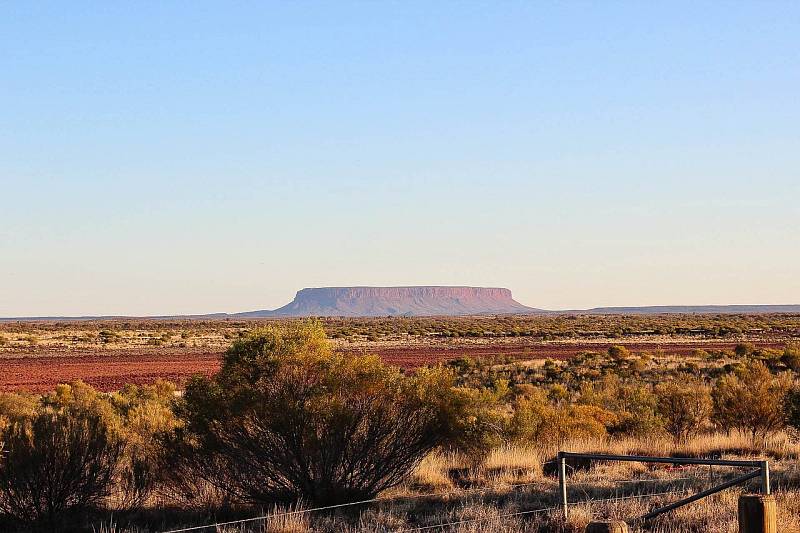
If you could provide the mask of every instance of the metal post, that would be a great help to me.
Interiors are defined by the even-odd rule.
[[[769,461],[761,461],[761,495],[771,495]]]
[[[566,459],[563,452],[559,452],[557,457],[558,465],[559,484],[561,501],[562,508],[565,521],[568,519],[568,505],[566,481]]]

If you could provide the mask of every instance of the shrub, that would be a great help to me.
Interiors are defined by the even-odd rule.
[[[631,355],[630,351],[624,346],[619,345],[615,345],[608,348],[608,354],[611,359],[615,361],[620,361],[628,359]]]
[[[12,422],[32,416],[36,408],[36,399],[31,396],[15,393],[0,393],[0,435]]]
[[[689,380],[690,381],[673,381],[660,384],[654,389],[657,397],[659,413],[664,421],[666,430],[677,441],[684,441],[701,430],[709,423],[712,412],[712,401],[710,391],[702,382]]]
[[[542,446],[558,446],[571,439],[601,438],[607,436],[606,426],[616,423],[616,416],[598,407],[589,405],[552,405],[543,391],[538,390],[518,398],[513,404],[513,414],[509,422],[508,434],[509,440]]]
[[[787,394],[784,401],[784,406],[783,410],[785,415],[786,425],[796,431],[800,431],[800,387],[793,387]]]
[[[111,330],[102,330],[99,332],[99,336],[102,343],[110,343],[114,341],[120,335],[116,332]]]
[[[99,417],[83,416],[42,408],[32,417],[14,421],[3,431],[0,440],[4,441],[4,456],[0,464],[0,512],[14,519],[30,525],[45,525],[55,529],[63,524],[67,513],[97,505],[109,494],[122,453],[122,446],[111,437],[107,427]]]
[[[70,384],[57,385],[56,390],[41,397],[41,407],[79,418],[97,418],[114,441],[122,446],[124,453],[120,458],[115,481],[116,494],[115,507],[119,509],[131,508],[143,502],[151,493],[164,476],[164,466],[168,451],[163,442],[178,426],[179,422],[172,409],[174,402],[174,385],[164,381],[157,381],[154,385],[144,386],[127,385],[120,392],[110,395],[103,394],[79,380]]]
[[[757,350],[754,345],[750,343],[738,343],[734,349],[734,353],[737,357],[742,358],[747,356],[751,354]]]
[[[619,377],[612,375],[606,375],[601,382],[582,384],[579,403],[585,405],[592,405],[614,414],[615,418],[608,429],[611,434],[623,434],[637,436],[644,436],[663,431],[663,421],[658,413],[658,402],[656,397],[649,386],[641,383],[624,383]]]
[[[310,322],[271,327],[252,333],[235,342],[226,354],[221,370],[213,379],[196,378],[187,386],[182,411],[187,421],[184,459],[203,477],[237,497],[251,502],[262,503],[303,499],[316,504],[334,504],[368,498],[401,482],[424,456],[438,446],[454,441],[468,429],[482,426],[473,411],[474,398],[452,387],[452,376],[441,370],[424,370],[410,378],[382,364],[377,357],[334,355],[319,323]]]
[[[160,482],[164,481],[165,465],[172,450],[167,446],[167,440],[180,425],[180,420],[176,417],[173,409],[175,401],[175,386],[168,382],[159,380],[155,384],[143,386],[128,385],[110,397],[118,420],[115,429],[116,436],[125,443],[125,455],[118,481],[119,487],[119,495],[118,508],[129,509],[143,503]]]
[[[780,361],[790,369],[797,372],[800,371],[800,344],[791,343],[786,345],[782,356]]]
[[[495,383],[494,387],[478,389],[465,387],[447,389],[443,386],[438,387],[447,393],[437,400],[438,409],[443,415],[443,423],[440,428],[441,446],[448,451],[462,455],[465,460],[475,466],[479,465],[493,448],[500,444],[507,416],[504,409],[505,401],[512,394],[507,382],[502,380]],[[418,371],[417,376],[422,377],[431,371],[434,376],[442,374],[440,369]]]
[[[736,373],[721,377],[717,382],[712,392],[714,411],[713,420],[725,429],[741,429],[750,433],[754,441],[759,437],[765,438],[785,426],[784,400],[792,385],[792,379],[786,374],[774,377],[761,361],[751,361]]]

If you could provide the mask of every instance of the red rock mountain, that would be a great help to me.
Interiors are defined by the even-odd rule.
[[[299,291],[292,302],[276,310],[242,313],[236,316],[251,317],[358,316],[420,316],[532,313],[540,311],[523,305],[513,299],[510,290],[503,288],[436,286],[414,286],[410,287],[338,287],[306,288]]]

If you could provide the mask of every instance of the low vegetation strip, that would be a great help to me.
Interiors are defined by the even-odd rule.
[[[47,392],[60,383],[81,380],[102,391],[109,392],[118,390],[127,384],[146,385],[163,379],[181,386],[195,374],[210,376],[219,369],[222,352],[183,351],[179,350],[158,351],[105,350],[78,352],[55,356],[20,352],[0,355],[0,390],[10,391]],[[355,348],[339,347],[339,351],[346,354],[374,353],[388,364],[408,369],[465,358],[520,361],[553,359],[558,360],[568,359],[584,352],[595,350],[604,351],[616,343],[609,341],[604,343],[578,344],[474,345],[398,347],[392,346],[359,347]],[[689,355],[701,349],[731,351],[738,343],[629,343],[624,345],[631,351],[655,351],[667,353],[672,356]],[[776,350],[782,344],[761,342],[758,346]]]
[[[585,352],[605,353],[611,345],[624,345],[630,352],[690,356],[697,350],[711,352],[732,351],[737,344],[748,343],[762,350],[780,350],[788,342],[800,337],[800,315],[691,315],[613,316],[559,315],[555,316],[526,316],[379,318],[327,318],[320,321],[335,350],[354,355],[368,353],[378,355],[388,364],[410,369],[460,358],[506,360],[567,359]],[[45,393],[60,383],[81,380],[103,391],[112,392],[129,383],[141,385],[151,384],[160,378],[174,382],[180,387],[194,374],[210,375],[218,370],[220,358],[234,340],[261,326],[292,324],[297,320],[120,320],[57,322],[0,322],[0,389]]]

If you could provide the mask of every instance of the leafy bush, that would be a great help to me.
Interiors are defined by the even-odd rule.
[[[452,376],[441,370],[427,370],[409,378],[372,356],[343,356],[332,352],[321,325],[312,322],[271,327],[252,333],[235,342],[224,358],[222,369],[213,379],[197,378],[188,385],[182,409],[187,421],[184,457],[198,474],[237,497],[252,502],[263,503],[301,499],[318,504],[334,504],[368,498],[401,482],[424,456],[438,446],[454,441],[468,428],[481,425],[471,410],[475,399],[452,388]]]
[[[663,431],[663,421],[658,412],[658,400],[649,386],[641,383],[624,383],[619,377],[612,375],[606,375],[601,382],[586,383],[581,386],[579,403],[586,405],[592,405],[614,414],[615,418],[614,422],[608,427],[609,433],[639,436],[656,434]]]
[[[793,386],[791,377],[787,373],[774,377],[761,361],[751,361],[736,373],[723,376],[717,382],[712,392],[714,408],[713,420],[724,429],[740,429],[750,433],[754,441],[759,437],[765,438],[785,426],[784,399]]]
[[[793,387],[787,394],[784,401],[784,410],[786,425],[796,432],[800,432],[800,387]]]
[[[553,405],[543,391],[526,389],[526,394],[515,401],[513,407],[513,414],[509,422],[508,434],[511,440],[527,444],[534,444],[542,446],[558,446],[571,439],[602,438],[607,436],[606,426],[613,426],[617,420],[615,416],[602,408],[590,405],[568,404]]]
[[[437,401],[439,411],[444,414],[445,423],[440,427],[442,447],[448,451],[457,453],[474,466],[479,465],[493,448],[500,444],[505,427],[507,415],[504,408],[506,399],[512,394],[506,381],[500,380],[491,388],[483,388],[479,389],[466,387],[452,388],[440,397]],[[417,370],[417,377],[422,379],[429,371],[438,376],[442,371],[436,369]]]
[[[65,515],[69,512],[98,505],[110,492],[124,447],[113,438],[104,422],[97,416],[82,416],[43,408],[31,417],[12,421],[0,436],[5,448],[3,459],[0,463],[0,513],[31,526],[45,526],[55,529],[64,523]]]
[[[687,380],[689,381],[672,381],[658,385],[654,391],[658,399],[658,410],[665,423],[665,429],[677,441],[684,441],[699,432],[709,423],[713,406],[709,388],[699,381]]]
[[[790,369],[796,372],[800,372],[800,344],[792,343],[786,345],[783,353],[780,361]]]
[[[611,359],[617,361],[621,361],[629,358],[631,355],[630,351],[624,346],[620,345],[614,345],[608,348],[608,354]]]
[[[742,358],[747,356],[751,354],[756,351],[756,347],[751,343],[738,343],[734,349],[734,353],[737,357]]]
[[[76,507],[97,504],[104,494],[113,488],[116,509],[131,508],[144,501],[163,477],[165,457],[168,451],[162,443],[162,437],[172,432],[179,423],[172,410],[174,387],[166,382],[144,387],[128,386],[113,395],[103,394],[83,382],[58,385],[54,391],[39,398],[15,394],[0,394],[0,441],[8,439],[7,450],[19,461],[9,460],[6,478],[0,477],[0,494],[5,494],[6,512],[20,520],[46,522]],[[36,479],[26,480],[26,476],[36,476],[37,468],[53,470],[49,486]],[[81,479],[81,467],[97,478],[95,487]],[[35,499],[35,509],[21,505],[18,499]],[[20,512],[12,512],[9,506],[20,507]],[[67,497],[63,494],[76,490],[76,495]],[[103,477],[110,472],[114,475],[110,480]],[[45,506],[50,516],[41,515]],[[28,471],[20,465],[30,462]],[[48,502],[48,497],[64,501]],[[99,469],[105,474],[96,476]],[[49,440],[51,433],[57,437]],[[31,491],[26,497],[24,490]],[[47,498],[42,499],[41,490]],[[83,490],[88,496],[81,496]]]
[[[5,431],[12,422],[32,416],[35,411],[37,403],[36,398],[28,395],[13,393],[0,393],[0,435]]]
[[[168,439],[181,424],[174,412],[175,396],[175,386],[168,382],[159,380],[155,384],[143,386],[127,385],[119,392],[111,396],[110,401],[115,410],[116,420],[114,427],[115,435],[125,443],[125,456],[118,480],[119,488],[118,508],[128,509],[141,505],[165,477],[165,466],[173,450],[169,449]]]

